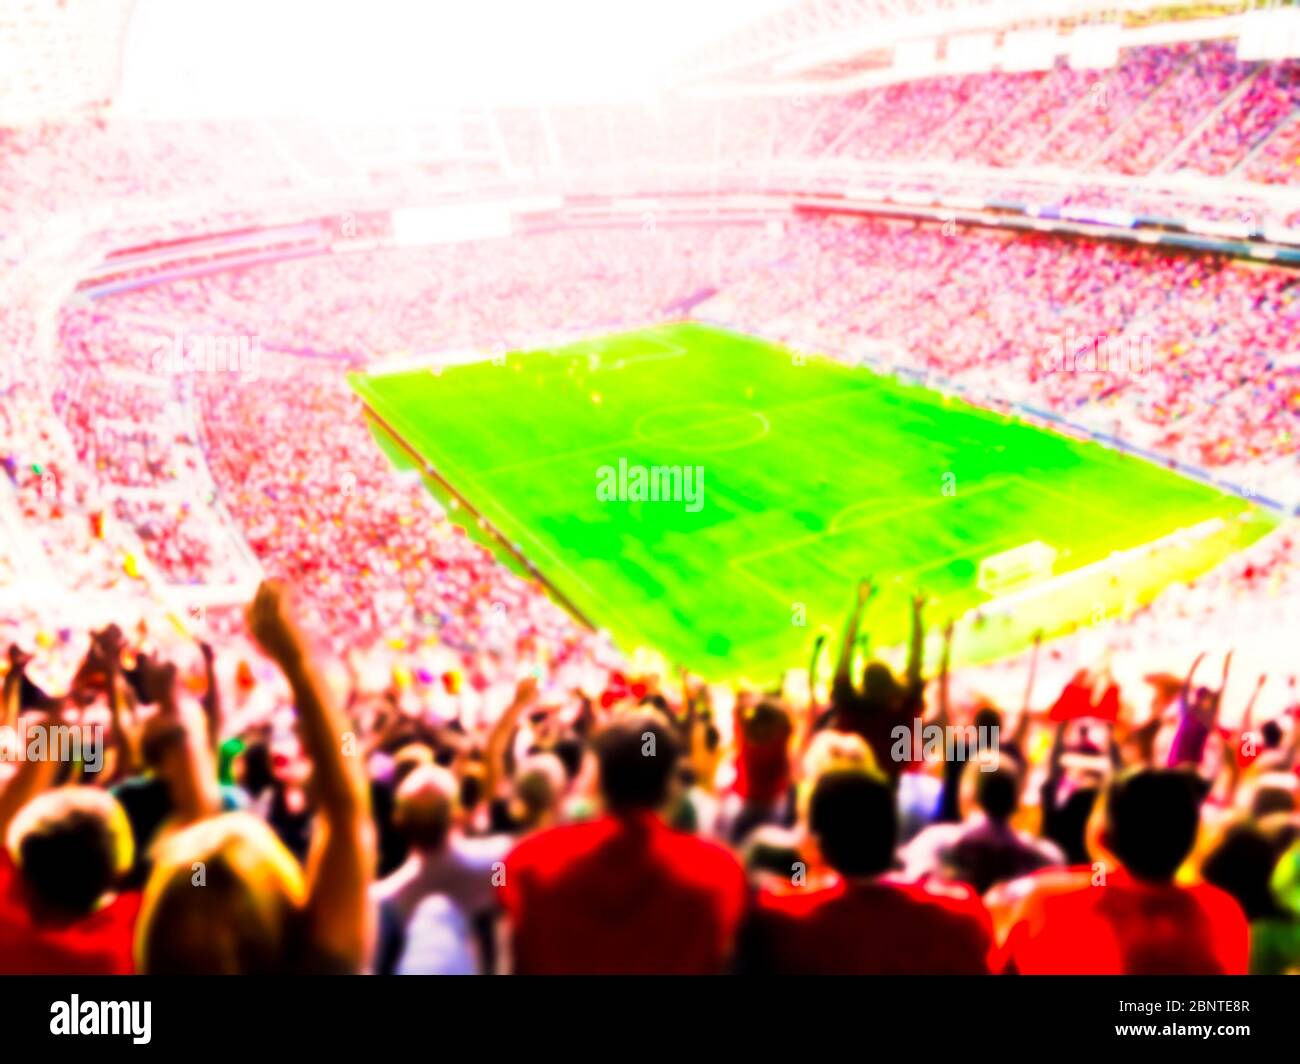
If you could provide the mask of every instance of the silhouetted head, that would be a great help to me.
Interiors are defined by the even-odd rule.
[[[563,766],[566,778],[571,783],[578,778],[582,768],[586,748],[581,738],[575,735],[568,735],[558,740],[552,750]]]
[[[974,796],[976,804],[991,822],[1005,824],[1018,807],[1020,778],[1015,766],[1000,760],[994,768],[988,769],[977,762],[968,763],[967,771],[974,774]]]
[[[973,716],[972,724],[978,729],[982,728],[991,731],[995,729],[1000,731],[1002,724],[1002,714],[993,706],[985,705],[977,709]]]
[[[1213,710],[1217,696],[1214,690],[1206,686],[1197,686],[1192,695],[1192,706],[1200,715],[1208,715]]]
[[[898,828],[893,792],[888,782],[877,775],[858,770],[846,769],[827,772],[815,784],[809,805],[809,828],[827,862],[841,875],[854,877],[878,875],[889,869],[893,863]]]
[[[77,786],[60,788],[38,796],[27,803],[12,820],[7,837],[7,848],[20,876],[33,908],[57,916],[73,917],[87,915],[133,864],[134,850],[132,832],[124,810],[114,798],[99,788]]]
[[[742,725],[746,742],[759,745],[786,737],[790,734],[791,726],[789,715],[785,709],[779,704],[765,699],[743,716]]]
[[[647,711],[635,711],[619,718],[604,728],[595,738],[594,745],[599,767],[600,790],[607,808],[615,813],[657,809],[664,804],[679,752],[673,728],[660,714]]]
[[[459,784],[452,772],[439,766],[428,764],[412,769],[397,789],[393,823],[415,849],[427,852],[436,852],[442,849],[449,834],[456,807]]]
[[[1175,769],[1145,769],[1116,777],[1107,791],[1104,843],[1134,878],[1161,883],[1170,880],[1190,852],[1196,838],[1203,789],[1191,772]]]
[[[1244,793],[1249,799],[1249,807],[1252,817],[1259,819],[1278,813],[1289,814],[1297,811],[1297,800],[1300,795],[1300,782],[1293,771],[1272,771],[1261,773],[1252,780]]]
[[[527,756],[519,765],[513,780],[512,811],[519,822],[527,828],[540,826],[544,820],[556,811],[565,792],[568,780],[562,761],[552,753],[534,753]]]
[[[1089,859],[1087,840],[1088,823],[1100,792],[1096,786],[1087,786],[1074,789],[1057,810],[1052,820],[1050,838],[1061,849],[1069,863],[1087,863]]]
[[[1270,889],[1270,878],[1281,851],[1253,823],[1237,823],[1224,832],[1206,858],[1202,866],[1202,874],[1206,880],[1231,894],[1239,902],[1249,921],[1275,914],[1278,910]]]
[[[865,698],[874,703],[890,703],[898,696],[899,687],[889,667],[882,662],[872,661],[864,668],[862,687]]]

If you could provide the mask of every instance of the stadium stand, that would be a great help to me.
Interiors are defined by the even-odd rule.
[[[1114,68],[944,74],[834,88],[871,70],[851,56],[814,90],[672,94],[654,105],[568,104],[473,108],[456,125],[352,131],[292,120],[138,123],[101,108],[114,80],[103,55],[51,97],[52,59],[0,98],[0,642],[5,648],[0,789],[0,971],[8,973],[1276,973],[1300,971],[1300,717],[1290,633],[1299,630],[1300,289],[1293,265],[1090,229],[1027,233],[980,218],[909,217],[874,209],[961,195],[1166,216],[1184,235],[1197,220],[1283,227],[1298,215],[1296,60],[1241,61],[1227,36],[1126,46]],[[917,588],[908,645],[856,656],[877,587],[849,582],[831,676],[775,661],[764,685],[714,684],[611,642],[493,554],[408,470],[388,461],[347,375],[386,360],[417,364],[682,318],[684,313],[852,362],[885,351],[888,370],[1051,418],[1276,505],[1278,528],[1199,579],[1001,661],[951,668],[954,626]],[[402,209],[510,203],[510,233],[407,247]],[[1142,364],[1060,373],[1043,357],[1066,335],[1124,337]],[[993,741],[914,759],[909,728],[919,722]],[[86,750],[59,763],[14,754],[59,725]],[[736,69],[765,71],[771,31],[737,42]],[[51,42],[87,6],[34,4]],[[206,894],[186,889],[195,861],[221,871]],[[1105,909],[1089,885],[1098,865],[1111,877]],[[207,363],[174,361],[196,339]]]

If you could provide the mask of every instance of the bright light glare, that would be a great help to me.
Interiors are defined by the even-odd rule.
[[[129,32],[118,111],[143,116],[307,115],[349,121],[405,117],[473,105],[619,100],[652,96],[663,87],[667,67],[684,53],[792,0],[441,0],[140,0]]]

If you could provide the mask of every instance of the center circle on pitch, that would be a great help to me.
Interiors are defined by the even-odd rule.
[[[703,401],[666,407],[641,415],[634,424],[634,435],[644,443],[688,448],[698,451],[721,451],[745,446],[769,435],[770,425],[765,414],[742,407],[720,403]]]

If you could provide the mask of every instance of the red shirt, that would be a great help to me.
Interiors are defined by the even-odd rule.
[[[643,813],[554,828],[523,841],[507,858],[501,896],[511,923],[515,971],[530,974],[629,973],[705,974],[724,970],[745,905],[747,890],[742,868],[728,850],[668,827],[655,814]]]
[[[991,918],[979,898],[967,886],[932,882],[909,883],[886,878],[872,881],[835,881],[825,888],[785,888],[779,893],[766,890],[759,898],[753,927],[754,961],[758,969],[779,974],[987,974],[993,944]]]
[[[1056,723],[1090,717],[1116,722],[1120,711],[1119,688],[1115,683],[1109,684],[1098,701],[1093,703],[1094,688],[1091,680],[1071,679],[1049,711],[1049,721]]]
[[[770,803],[785,795],[790,785],[790,763],[788,746],[791,734],[789,722],[783,722],[773,735],[762,742],[756,743],[747,738],[743,722],[737,719],[736,732],[739,745],[734,791],[743,799],[759,804]]]
[[[0,852],[0,974],[83,975],[132,974],[134,970],[132,951],[135,924],[141,901],[139,893],[124,893],[91,914],[69,923],[45,924],[34,922],[24,895],[21,878],[7,853]]]
[[[1191,886],[1143,883],[1122,871],[1109,873],[1105,885],[1092,885],[1092,868],[1080,867],[1063,872],[1056,870],[1024,880],[1030,892],[1020,902],[1003,951],[1002,967],[1026,974],[1246,974],[1248,966],[1249,936],[1247,920],[1235,899],[1210,883]]]

